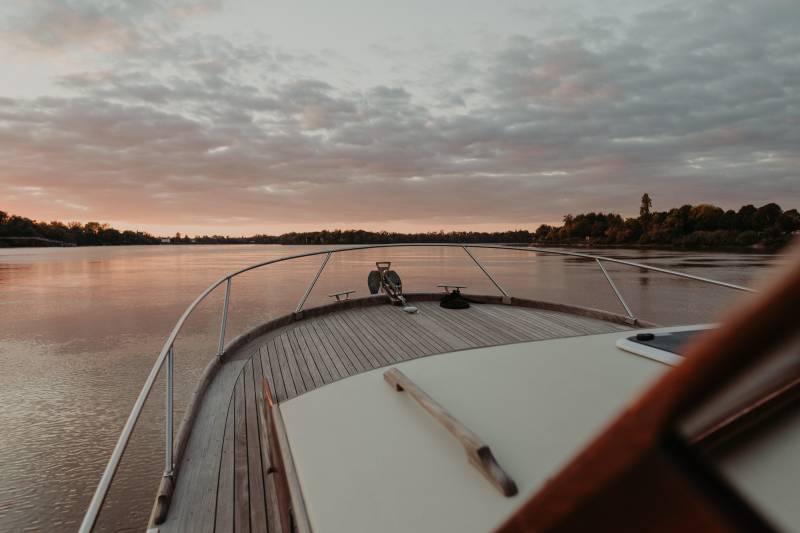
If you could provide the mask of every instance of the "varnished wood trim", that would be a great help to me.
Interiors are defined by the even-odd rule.
[[[384,379],[398,391],[405,391],[454,436],[464,448],[470,463],[493,485],[506,497],[514,496],[518,493],[517,485],[498,463],[488,445],[484,442],[473,432],[398,369],[393,368],[383,373]]]
[[[291,500],[286,477],[280,454],[278,450],[279,445],[277,440],[274,419],[271,411],[276,404],[267,379],[262,379],[262,385],[264,397],[264,403],[261,410],[261,414],[264,424],[262,424],[265,438],[264,442],[267,443],[270,466],[268,470],[274,481],[278,511],[278,521],[282,531],[291,533],[293,530],[291,514]]]
[[[692,437],[692,443],[698,445],[704,449],[709,450],[724,444],[759,425],[763,421],[770,419],[779,412],[792,405],[796,405],[800,400],[800,378],[795,377],[789,383],[769,392],[746,407],[738,410],[723,419],[718,421],[697,435]]]
[[[264,411],[269,429],[270,464],[270,475],[275,476],[281,528],[284,532],[311,533],[312,531],[303,496],[290,448],[281,412],[279,406],[275,403],[267,380],[262,378],[265,402]]]
[[[312,530],[306,508],[302,491],[289,445],[287,435],[279,405],[275,404],[271,408],[277,440],[291,500],[295,528],[298,533],[310,533]]]

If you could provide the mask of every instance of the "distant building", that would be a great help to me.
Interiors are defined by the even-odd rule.
[[[171,243],[171,239],[169,238],[161,238],[160,242],[163,244],[169,244]]]

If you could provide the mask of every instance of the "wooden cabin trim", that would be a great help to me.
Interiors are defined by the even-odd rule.
[[[789,382],[765,393],[748,406],[737,410],[727,415],[696,435],[691,435],[691,442],[707,451],[723,446],[760,426],[761,423],[781,414],[786,409],[797,404],[800,400],[800,377],[790,377]]]
[[[283,419],[278,404],[274,402],[268,381],[262,378],[262,385],[264,392],[264,405],[262,405],[262,413],[266,423],[263,427],[267,428],[270,457],[270,475],[275,476],[279,518],[283,532],[311,533],[312,531],[301,488],[291,452]]]
[[[383,373],[384,380],[398,391],[405,391],[437,421],[447,429],[459,442],[465,450],[469,461],[500,493],[507,497],[515,496],[518,491],[517,485],[511,477],[499,464],[489,446],[477,435],[397,368],[393,368]]]

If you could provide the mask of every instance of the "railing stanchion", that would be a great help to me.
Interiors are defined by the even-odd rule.
[[[637,320],[636,319],[631,310],[613,281],[599,258],[596,258],[596,261],[614,292],[619,301],[624,308],[629,318],[633,321]]]
[[[229,302],[232,278],[228,276],[224,297],[223,311],[221,320],[220,335],[217,356],[222,357],[224,350],[224,346],[225,336],[228,314]]]
[[[502,294],[504,303],[510,303],[510,296],[503,288],[491,275],[475,256],[470,252],[466,246],[462,246],[462,248],[488,278]]]
[[[295,311],[295,315],[300,314],[302,310],[305,303],[324,269],[333,253],[333,251],[329,251],[326,255],[314,278],[306,290],[302,298],[297,306]]]
[[[174,374],[173,370],[174,350],[174,346],[171,346],[167,355],[166,414],[166,426],[165,431],[166,435],[165,456],[165,468],[164,475],[168,477],[172,477],[174,468],[173,457],[173,397],[174,387],[173,378]]]

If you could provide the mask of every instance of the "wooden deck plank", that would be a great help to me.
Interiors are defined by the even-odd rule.
[[[538,332],[540,338],[547,339],[563,335],[573,335],[579,333],[571,327],[566,328],[562,328],[557,324],[554,326],[549,318],[542,314],[522,312],[517,316],[513,316],[505,310],[501,309],[493,309],[492,312],[496,314],[500,319],[518,324],[522,327],[532,329]]]
[[[287,397],[287,393],[282,373],[280,371],[280,364],[274,337],[267,341],[262,347],[262,361],[269,363],[263,367],[269,369],[269,374],[271,377],[272,390],[278,401],[284,401]],[[266,348],[266,353],[263,352]]]
[[[306,324],[299,324],[298,334],[306,344],[310,354],[317,362],[324,381],[328,383],[338,380],[341,376],[338,369],[324,349],[320,345],[316,338],[309,330]]]
[[[610,323],[598,321],[587,321],[578,316],[546,310],[542,310],[541,314],[550,318],[562,321],[573,326],[573,327],[582,329],[590,334],[608,332],[610,328],[612,330],[622,331],[630,328],[630,326],[619,324]]]
[[[349,350],[345,344],[340,341],[339,337],[323,319],[314,322],[320,333],[330,344],[340,360],[344,361],[346,360],[350,362],[353,368],[353,375],[370,369],[371,365],[356,354]]]
[[[351,360],[363,369],[362,371],[374,368],[377,366],[368,358],[358,350],[353,349],[350,342],[348,342],[337,323],[331,321],[329,316],[320,317],[318,321],[321,327],[325,330],[332,340],[339,348],[339,353],[351,356]]]
[[[352,323],[346,320],[343,314],[336,313],[329,316],[329,323],[331,327],[335,327],[343,340],[353,351],[361,355],[362,359],[365,359],[374,369],[391,363],[392,359],[382,352],[368,349],[364,347],[356,333],[360,328],[353,327]]]
[[[261,388],[261,372],[259,372],[258,388],[254,376],[255,372],[253,358],[244,365],[244,387],[246,418],[247,455],[250,505],[250,523],[254,530],[259,530],[258,525],[266,524],[266,503],[262,462],[259,421],[256,403],[257,399],[257,390]]]
[[[500,321],[493,315],[485,312],[483,306],[475,305],[468,310],[470,311],[469,318],[477,320],[496,331],[500,331],[506,336],[511,338],[515,342],[520,342],[530,340],[530,335],[524,330],[517,328],[515,324],[511,324],[507,322]]]
[[[233,507],[234,521],[234,533],[250,533],[250,501],[247,444],[247,429],[246,410],[244,392],[244,373],[240,373],[235,385],[233,394],[234,410],[234,481],[234,503]]]
[[[493,320],[477,311],[477,306],[473,305],[462,314],[459,311],[451,312],[440,307],[441,310],[449,315],[456,315],[456,318],[466,324],[475,324],[476,329],[486,335],[495,342],[499,344],[504,343],[518,342],[527,338],[516,338],[501,322]]]
[[[364,344],[365,349],[370,350],[374,353],[380,354],[387,363],[385,364],[393,364],[405,360],[403,355],[394,343],[385,338],[383,334],[375,328],[372,322],[366,319],[358,313],[343,313],[342,319],[349,325],[351,330],[355,331]]]
[[[214,531],[220,533],[227,533],[233,531],[234,525],[233,511],[234,493],[234,446],[233,439],[234,435],[233,426],[234,421],[233,408],[233,402],[231,397],[226,414],[226,422],[222,447],[217,487]]]
[[[574,328],[543,313],[525,314],[526,320],[533,324],[537,324],[542,330],[546,332],[549,338],[558,337],[565,337],[579,335],[583,332]],[[497,310],[501,313],[509,320],[515,319],[508,310]]]
[[[486,339],[482,338],[472,327],[456,320],[455,317],[449,314],[445,314],[438,304],[430,302],[424,302],[424,308],[427,314],[431,316],[433,320],[452,331],[457,332],[463,338],[469,342],[474,347],[486,345]]]
[[[436,306],[432,305],[425,306],[426,313],[434,318],[441,325],[459,333],[465,339],[474,347],[482,346],[486,345],[486,339],[482,339],[480,335],[475,332],[473,328],[467,327],[462,322],[456,321],[453,317],[442,314]]]
[[[416,339],[406,335],[403,326],[403,321],[408,315],[401,310],[394,306],[381,306],[375,314],[370,314],[371,319],[374,315],[374,320],[379,323],[388,334],[395,339],[398,344],[404,351],[404,359],[407,360],[413,359],[418,354],[427,354],[428,352],[425,346]]]
[[[360,314],[352,314],[351,318],[356,321],[361,321],[367,331],[370,331],[375,338],[381,340],[386,347],[387,351],[395,355],[398,360],[407,360],[412,357],[413,351],[397,335],[390,322],[377,313],[370,313],[369,315],[358,313]]]
[[[408,327],[409,323],[408,318],[411,315],[395,307],[382,307],[378,309],[378,314],[384,316],[387,324],[391,325],[393,330],[409,347],[415,353],[428,354],[437,352],[437,347],[432,343],[419,334],[410,334]]]
[[[532,313],[527,311],[520,313],[518,319],[523,319],[529,322],[537,321],[545,324],[550,328],[557,327],[565,328],[561,331],[569,331],[572,333],[588,333],[592,331],[585,326],[586,322],[579,319],[573,320],[571,315],[560,313],[555,313],[548,311],[543,311]],[[506,311],[504,316],[509,317],[513,314]]]
[[[308,372],[307,367],[301,354],[296,353],[295,347],[291,341],[291,335],[292,329],[288,329],[281,333],[280,338],[283,344],[285,353],[287,357],[290,371],[298,394],[314,389],[314,384]]]
[[[353,332],[339,316],[330,315],[326,318],[329,329],[333,330],[338,337],[342,346],[350,351],[358,357],[367,368],[378,368],[385,365],[383,358],[376,354],[370,350],[364,350],[353,336]]]
[[[295,330],[296,337],[306,357],[314,361],[321,376],[323,383],[330,383],[338,378],[338,373],[333,365],[329,361],[324,352],[320,352],[317,346],[307,331],[304,324],[300,323]]]
[[[338,361],[342,364],[347,366],[347,370],[352,375],[357,374],[366,370],[363,363],[353,354],[349,353],[339,345],[339,340],[332,335],[325,324],[320,320],[315,320],[311,323],[319,336],[325,344],[326,349],[333,360]]]
[[[422,338],[430,346],[434,353],[439,353],[452,350],[453,346],[447,341],[431,331],[425,326],[436,322],[430,320],[420,319],[420,313],[413,314],[406,314],[402,323],[404,329],[412,334]]]
[[[324,355],[331,363],[341,379],[356,371],[351,362],[346,358],[343,360],[339,357],[327,339],[321,339],[319,333],[313,321],[304,325],[311,339],[317,347],[319,353]]]
[[[385,357],[395,362],[406,360],[406,357],[395,343],[386,338],[381,330],[370,320],[358,313],[345,313],[341,318],[353,328],[361,332],[366,344],[370,350],[377,352],[383,353]]]
[[[342,353],[341,349],[336,341],[328,335],[328,331],[321,322],[315,320],[308,324],[313,328],[315,333],[333,362],[339,365],[339,372],[342,372],[342,367],[344,367],[347,377],[363,371],[361,364],[351,355],[346,355]]]
[[[379,348],[375,341],[373,333],[370,329],[364,327],[360,327],[353,321],[342,314],[337,317],[339,325],[350,338],[354,346],[375,366],[383,366],[398,361],[395,357],[384,349]]]
[[[285,332],[285,336],[290,344],[303,380],[306,390],[312,390],[324,384],[315,361],[309,359],[308,355],[297,338],[296,332],[296,328],[291,328]]]
[[[437,306],[437,311],[445,315],[452,320],[459,322],[465,327],[471,327],[474,332],[480,336],[480,340],[484,343],[503,344],[514,342],[518,342],[525,339],[517,339],[505,329],[498,326],[498,323],[490,320],[484,320],[485,317],[476,312],[474,306],[464,310],[449,310]]]
[[[544,315],[534,314],[525,315],[526,314],[522,314],[514,320],[519,320],[531,327],[536,327],[542,337],[547,339],[561,337],[567,337],[586,334],[587,332],[557,321],[553,321],[551,318]],[[511,320],[507,314],[501,311],[501,315],[507,320]]]
[[[429,319],[425,314],[420,315],[419,313],[409,317],[415,327],[420,330],[425,330],[441,344],[443,352],[464,349],[470,346],[467,342],[434,320]]]
[[[548,338],[547,334],[539,326],[528,321],[523,317],[517,320],[509,320],[497,310],[488,306],[482,306],[480,312],[491,317],[496,321],[506,324],[507,327],[512,328],[523,336],[523,338],[538,340]]]
[[[242,361],[223,364],[207,390],[197,416],[203,423],[196,426],[187,445],[182,461],[173,500],[165,521],[160,527],[163,532],[179,531],[189,527],[197,531],[213,531],[216,511],[217,488],[227,414],[231,396],[230,392],[241,368]]]
[[[274,382],[274,378],[271,373],[271,366],[270,364],[267,343],[260,346],[259,353],[253,357],[257,360],[257,364],[261,366],[262,370],[262,377],[268,381],[270,389],[275,396],[276,392],[276,385]]]
[[[540,338],[546,339],[561,336],[572,336],[577,333],[573,328],[563,327],[558,324],[552,324],[549,319],[538,313],[531,313],[523,312],[518,314],[513,312],[509,313],[508,310],[497,307],[490,310],[501,320],[518,324],[522,327],[532,328],[539,332]]]
[[[275,345],[279,355],[280,371],[283,377],[286,388],[287,398],[291,398],[300,393],[305,392],[301,379],[299,375],[299,370],[293,368],[293,354],[287,350],[287,343],[284,342],[283,331],[275,337]],[[296,362],[294,365],[296,368]]]
[[[538,338],[537,331],[531,332],[529,328],[517,323],[513,323],[506,321],[503,326],[508,334],[515,338],[515,342],[519,342]],[[482,316],[484,320],[490,321],[495,324],[501,323],[496,315],[489,313],[482,309],[477,309],[475,314]]]

